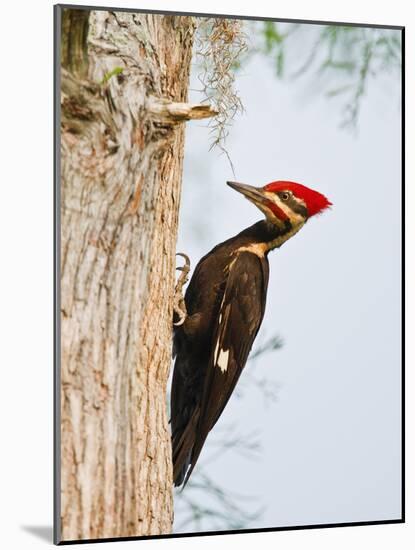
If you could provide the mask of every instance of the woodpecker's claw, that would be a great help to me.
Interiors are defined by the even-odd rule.
[[[182,325],[185,321],[187,316],[187,312],[183,294],[182,290],[184,286],[188,280],[188,275],[190,271],[190,259],[186,254],[182,253],[177,253],[176,256],[180,256],[184,258],[185,264],[181,267],[176,267],[176,271],[177,270],[182,272],[179,277],[176,284],[173,304],[174,318],[179,318],[178,322],[173,322],[173,326],[178,326]]]

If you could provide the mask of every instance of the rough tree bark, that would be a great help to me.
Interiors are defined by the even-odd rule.
[[[170,437],[166,408],[166,388],[171,359],[172,295],[174,286],[175,250],[181,183],[185,120],[210,116],[214,113],[206,106],[192,106],[186,103],[193,37],[195,26],[193,18],[100,11],[62,10],[61,75],[61,479],[61,540],[159,534],[170,532],[173,517]]]

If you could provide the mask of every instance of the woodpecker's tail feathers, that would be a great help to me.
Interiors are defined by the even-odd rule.
[[[183,484],[188,470],[192,460],[193,449],[196,437],[196,431],[199,415],[199,411],[195,411],[182,433],[173,434],[172,439],[173,465],[173,479],[175,487]]]
[[[174,471],[174,486],[176,487],[180,487],[183,483],[182,491],[184,488],[184,482],[186,475],[186,473],[190,465],[191,456],[191,452],[189,452],[186,457],[184,463],[179,472]]]

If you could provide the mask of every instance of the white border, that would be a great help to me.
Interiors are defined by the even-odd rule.
[[[45,541],[28,531],[27,527],[52,525],[52,281],[52,125],[52,54],[52,1],[33,2],[25,1],[3,5],[1,41],[1,139],[2,143],[0,219],[2,262],[2,278],[0,303],[2,336],[1,340],[2,396],[0,400],[0,416],[2,420],[1,487],[2,546],[11,549],[45,546]],[[415,233],[414,212],[415,198],[412,184],[415,174],[410,152],[415,150],[414,130],[415,64],[415,21],[411,13],[411,3],[403,0],[364,3],[360,0],[333,2],[326,0],[275,2],[259,0],[253,3],[228,0],[192,1],[188,0],[90,1],[86,4],[134,8],[227,13],[232,14],[395,25],[406,25],[407,169],[407,366],[406,390],[407,412],[407,524],[281,532],[152,541],[113,543],[105,548],[125,548],[129,545],[175,550],[180,548],[245,548],[259,543],[264,550],[276,547],[280,549],[304,548],[320,550],[350,548],[412,548],[415,537],[414,506],[415,482],[412,464],[415,459],[412,423],[415,413],[409,390],[414,387],[414,376],[410,365],[414,365],[414,250],[412,237]],[[391,182],[392,193],[396,182]]]

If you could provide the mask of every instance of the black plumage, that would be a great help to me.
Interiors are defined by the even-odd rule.
[[[289,230],[287,225],[283,230],[265,220],[246,229],[236,236],[220,244],[202,258],[196,267],[185,295],[187,317],[183,325],[175,327],[174,340],[175,361],[171,397],[171,413],[174,484],[179,485],[186,483],[197,461],[207,436],[219,418],[232,393],[246,362],[264,315],[269,272],[266,243],[273,242]]]

